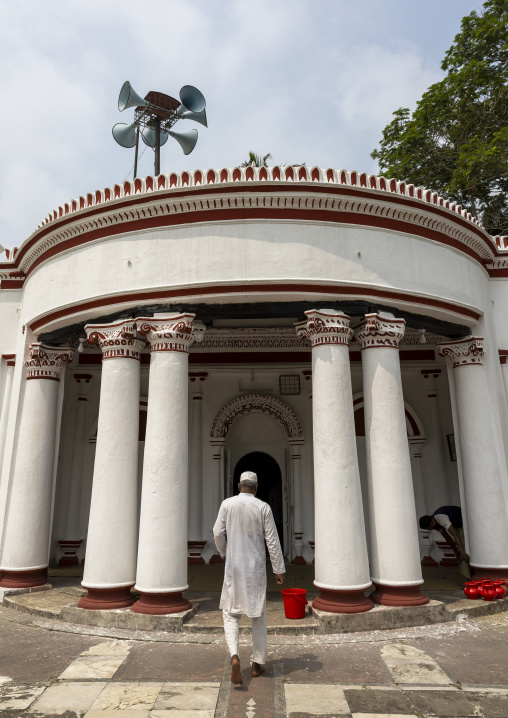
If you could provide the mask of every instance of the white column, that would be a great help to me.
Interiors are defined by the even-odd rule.
[[[72,359],[73,351],[69,349],[49,347],[39,343],[33,343],[30,347],[29,360],[24,364],[27,368],[26,384],[11,491],[6,521],[4,546],[0,567],[0,586],[16,588],[43,585],[46,581],[49,552],[53,490],[53,472],[57,440],[56,436],[58,393],[61,370]]]
[[[312,604],[317,609],[337,613],[362,612],[370,609],[374,605],[363,593],[370,585],[368,562],[355,434],[348,343],[353,332],[349,326],[350,318],[338,311],[328,309],[306,311],[307,320],[296,325],[297,335],[310,339],[312,351],[313,436],[315,499],[315,584],[320,590],[320,595]]]
[[[137,319],[138,332],[147,338],[151,346],[151,358],[145,447],[136,587],[141,593],[141,598],[132,606],[135,612],[153,614],[165,614],[183,611],[192,606],[181,594],[187,589],[188,447],[188,348],[193,341],[202,339],[205,327],[193,322],[194,314],[169,314]]]
[[[501,370],[503,381],[505,391],[507,400],[508,402],[508,362],[507,364],[508,357],[506,354],[502,354],[499,358],[500,358]],[[1,461],[0,466],[1,468]]]
[[[370,596],[376,603],[384,605],[419,605],[427,603],[428,599],[418,588],[423,582],[421,570],[417,523],[404,407],[398,346],[405,332],[405,321],[384,313],[367,315],[356,331],[355,337],[362,349],[362,359],[370,533],[370,552],[371,576],[377,590]]]
[[[303,515],[302,498],[301,475],[301,447],[304,441],[298,440],[289,440],[291,455],[291,463],[292,469],[291,473],[293,484],[293,526],[295,555],[292,562],[295,565],[306,565],[306,561],[303,557],[303,548],[304,544],[303,537]]]
[[[72,450],[72,461],[69,482],[69,489],[63,537],[57,541],[64,554],[59,561],[59,566],[70,566],[78,564],[77,552],[83,541],[79,524],[85,450],[87,438],[85,434],[86,426],[87,388],[92,378],[92,374],[73,374],[74,378],[78,385],[78,395],[75,410],[75,420]]]
[[[459,437],[464,489],[464,499],[471,563],[476,569],[475,578],[508,578],[508,520],[502,483],[507,481],[506,469],[499,460],[494,443],[493,412],[490,405],[485,368],[482,362],[483,352],[483,338],[472,337],[467,339],[438,345],[440,355],[450,362],[454,372],[457,414],[457,424],[455,430]]]
[[[451,491],[449,483],[448,458],[446,453],[439,409],[436,382],[442,372],[440,368],[420,370],[425,382],[425,386],[428,403],[429,429],[427,433],[429,440],[433,447],[432,454],[425,453],[425,463],[428,469],[428,475],[432,477],[432,482],[427,487],[428,511],[434,511],[437,507],[449,504],[451,500]]]
[[[211,439],[212,455],[212,467],[213,475],[212,479],[213,483],[212,489],[213,493],[213,522],[215,522],[222,500],[222,488],[224,472],[223,471],[223,457],[222,452],[225,439],[223,438]],[[210,564],[222,564],[223,560],[217,551],[213,537],[213,530],[209,529],[212,534],[211,542],[214,552],[209,561]]]
[[[0,478],[1,478],[7,428],[10,404],[12,390],[12,386],[15,364],[15,354],[10,355],[2,355],[2,359],[6,362],[6,375],[2,402],[0,414]]]
[[[203,497],[203,488],[202,473],[203,469],[202,446],[203,437],[202,420],[202,407],[203,403],[202,384],[206,378],[207,374],[203,372],[190,372],[189,377],[191,384],[191,414],[190,437],[189,476],[189,522],[188,545],[188,564],[205,564],[201,554],[206,544],[202,537]]]
[[[98,428],[84,573],[82,584],[89,592],[78,604],[81,608],[96,609],[120,608],[131,605],[134,599],[131,589],[135,582],[136,568],[138,500],[137,485],[138,457],[140,377],[140,352],[146,343],[135,338],[133,321],[123,320],[107,325],[86,325],[85,329],[89,344],[99,344],[102,351],[102,366]]]

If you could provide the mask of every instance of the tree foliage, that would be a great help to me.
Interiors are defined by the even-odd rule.
[[[447,74],[443,80],[433,85],[425,92],[413,113],[406,107],[393,112],[394,118],[383,130],[380,146],[370,155],[378,161],[381,173],[417,185],[424,185],[459,203],[478,218],[492,235],[508,234],[508,0],[486,0],[480,13],[474,11],[462,19],[460,30],[440,66]]]
[[[249,159],[241,164],[241,167],[245,167],[252,166],[257,167],[268,166],[267,160],[272,158],[272,155],[269,153],[263,156],[260,153],[259,155],[251,151],[249,153]]]

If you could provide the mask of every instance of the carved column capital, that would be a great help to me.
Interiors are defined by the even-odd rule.
[[[404,336],[405,330],[405,319],[385,318],[379,314],[373,313],[371,314],[366,314],[364,319],[357,328],[355,334],[355,340],[360,344],[361,350],[381,347],[398,349],[399,344]]]
[[[332,309],[328,310],[309,310],[304,313],[308,319],[295,324],[295,329],[298,337],[302,339],[307,338],[310,342],[312,347],[334,344],[337,345],[348,345],[353,332],[349,325],[350,317],[342,313]]]
[[[470,337],[466,339],[445,343],[438,344],[437,347],[440,357],[446,358],[452,365],[453,369],[468,365],[482,365],[482,358],[484,353],[483,346],[483,338],[477,337]]]
[[[59,381],[61,369],[67,364],[71,362],[74,353],[72,349],[48,346],[38,342],[30,344],[29,355],[29,360],[24,363],[28,370],[26,380],[35,379],[45,379]]]
[[[195,315],[190,313],[175,313],[160,317],[141,317],[136,320],[138,333],[146,338],[150,344],[152,352],[161,351],[174,351],[187,353],[190,346],[193,342],[201,342],[203,338],[205,327],[200,321],[195,321]]]
[[[125,358],[140,360],[140,352],[145,346],[145,342],[135,338],[135,329],[133,320],[124,320],[110,324],[89,324],[84,327],[87,334],[87,339],[90,344],[98,344],[102,351],[102,359]]]

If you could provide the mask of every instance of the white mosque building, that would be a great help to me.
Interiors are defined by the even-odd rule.
[[[221,499],[233,494],[240,472],[249,468],[259,475],[259,497],[272,505],[287,562],[315,565],[316,607],[329,612],[362,612],[375,605],[419,605],[429,600],[421,590],[423,564],[449,560],[418,528],[417,517],[446,504],[462,506],[467,548],[478,576],[508,577],[508,367],[508,246],[505,238],[491,238],[473,216],[429,190],[371,175],[304,166],[199,170],[137,179],[75,199],[55,210],[20,247],[0,257],[0,587],[33,587],[46,583],[48,565],[84,563],[82,608],[130,607],[140,613],[171,613],[185,610],[188,563],[218,563],[211,531]]]

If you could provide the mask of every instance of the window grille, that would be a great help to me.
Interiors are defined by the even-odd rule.
[[[283,375],[279,376],[279,390],[281,395],[300,395],[300,377],[297,373],[293,375]]]

